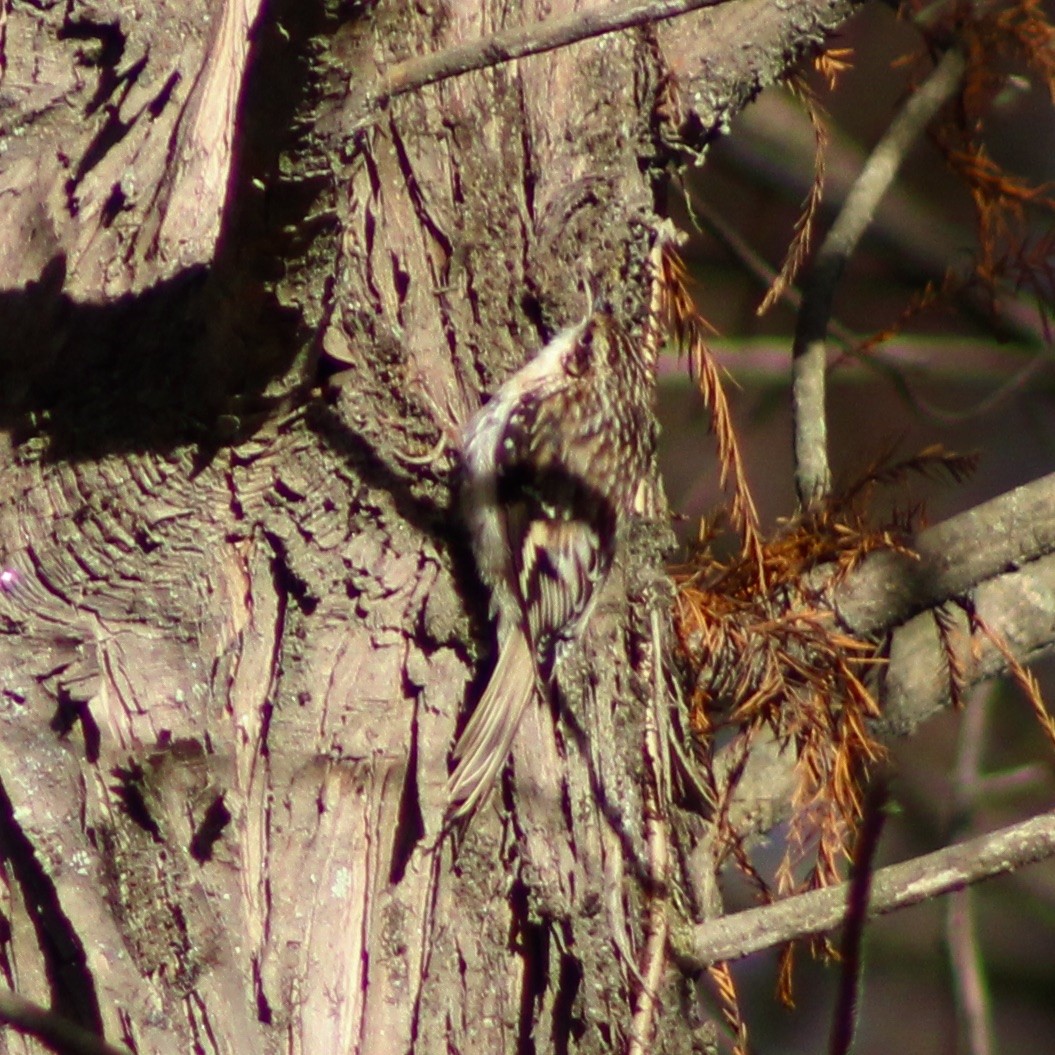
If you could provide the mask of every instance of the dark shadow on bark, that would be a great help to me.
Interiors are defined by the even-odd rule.
[[[33,924],[51,992],[51,1010],[99,1036],[103,1036],[103,1025],[93,977],[88,967],[84,948],[73,925],[63,910],[54,884],[15,817],[13,807],[5,786],[0,782],[0,854],[12,872],[20,890],[24,908]]]
[[[0,293],[0,377],[0,428],[10,429],[17,444],[43,439],[43,458],[81,459],[119,451],[171,448],[207,426],[210,406],[201,393],[214,391],[204,384],[196,354],[204,327],[200,306],[205,270],[198,268],[139,296],[126,296],[106,305],[76,303],[62,291],[67,269],[63,256],[53,257],[38,282],[28,284],[23,291]]]
[[[16,442],[37,441],[36,455],[51,460],[78,460],[125,452],[167,452],[181,445],[198,445],[206,462],[218,449],[252,434],[275,413],[287,409],[290,402],[261,395],[270,381],[287,373],[301,350],[312,347],[313,333],[298,310],[280,305],[273,290],[292,260],[313,251],[316,237],[336,237],[335,222],[309,222],[320,196],[332,188],[328,169],[313,167],[324,175],[282,177],[284,171],[302,172],[311,130],[308,121],[296,119],[320,90],[318,35],[333,31],[339,23],[316,6],[287,2],[268,4],[256,28],[239,110],[224,217],[213,261],[190,268],[145,291],[98,303],[79,303],[64,293],[68,265],[64,253],[55,254],[37,279],[21,290],[0,292],[0,428],[11,430]],[[103,42],[103,58],[112,66],[124,45],[108,36],[113,26],[70,23],[69,35]],[[121,91],[116,75],[104,80],[107,92]],[[311,383],[309,368],[293,387]],[[283,165],[291,156],[302,164]]]

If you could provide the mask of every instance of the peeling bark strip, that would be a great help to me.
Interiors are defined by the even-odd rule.
[[[6,135],[0,173],[0,351],[0,545],[8,575],[0,592],[0,776],[30,869],[3,855],[1,969],[22,995],[138,1052],[611,1051],[624,1045],[636,996],[654,833],[642,824],[641,723],[655,691],[636,661],[651,652],[657,539],[644,537],[614,576],[590,650],[566,676],[566,714],[533,708],[517,740],[503,807],[482,815],[461,845],[432,852],[456,724],[484,661],[483,614],[450,512],[450,464],[411,464],[581,307],[580,280],[596,281],[628,326],[644,319],[655,213],[651,108],[660,78],[675,72],[700,141],[849,10],[848,3],[742,0],[656,31],[613,34],[401,95],[349,150],[356,94],[407,56],[442,51],[506,28],[507,5],[467,0],[436,7],[383,0],[338,22],[314,4],[204,1],[190,5],[9,5],[3,26]],[[689,1052],[700,1036],[688,986],[650,970],[661,981],[650,1051]],[[575,15],[571,2],[518,8],[517,19]]]
[[[129,291],[141,291],[213,257],[221,224],[234,139],[237,106],[248,59],[250,28],[259,15],[260,0],[236,0],[220,4],[198,0],[128,16],[116,5],[32,5],[7,15],[5,36],[5,81],[19,87],[19,111],[11,122],[0,173],[0,226],[8,235],[0,248],[0,272],[11,289],[37,279],[47,262],[61,256],[65,271],[64,292],[75,299],[103,303]]]

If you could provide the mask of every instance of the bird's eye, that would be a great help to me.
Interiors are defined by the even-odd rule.
[[[593,343],[593,327],[588,327],[575,343],[568,353],[565,363],[565,372],[572,377],[582,377],[590,368],[594,352]]]

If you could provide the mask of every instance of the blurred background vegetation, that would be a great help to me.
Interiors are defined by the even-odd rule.
[[[1055,469],[1055,360],[1038,310],[1055,305],[1008,298],[994,314],[961,297],[914,317],[899,335],[871,350],[879,365],[851,354],[853,343],[890,327],[927,282],[940,283],[947,268],[966,269],[976,242],[972,197],[925,136],[917,142],[840,284],[835,303],[828,401],[830,454],[838,488],[885,454],[905,458],[933,444],[981,455],[978,471],[962,485],[919,479],[888,493],[887,502],[902,509],[922,502],[924,522],[935,522]],[[788,90],[768,90],[742,114],[687,180],[688,196],[702,227],[684,250],[700,312],[718,331],[711,348],[730,376],[727,385],[755,499],[767,531],[795,510],[789,389],[794,310],[786,301],[758,317],[767,282],[749,252],[773,272],[779,269],[814,176],[814,136],[805,107]],[[921,1055],[1006,1051],[1045,1052],[1055,1047],[1055,866],[1051,860],[961,894],[893,914],[868,926],[858,1054],[903,1051]],[[964,712],[942,715],[894,751],[893,813],[884,832],[878,865],[914,856],[1048,808],[1055,797],[1055,765],[1026,704],[1011,685],[983,685]],[[828,47],[852,49],[834,91],[814,72],[807,78],[828,115],[830,138],[824,199],[814,245],[819,244],[851,182],[921,72],[921,35],[886,6],[866,7]],[[662,366],[660,406],[664,478],[686,542],[722,503],[707,415],[683,365],[670,358]],[[795,1013],[775,1006],[776,956],[762,954],[736,967],[745,1018],[758,1052],[811,1053],[825,1050],[839,966],[798,957]],[[983,136],[990,156],[1008,171],[1038,186],[1055,179],[1055,112],[1049,87],[1026,69],[994,58],[1004,79]],[[972,999],[991,1032],[957,1025],[957,1003]],[[1053,230],[1055,215],[1038,209],[1027,237],[1038,241]],[[1055,700],[1055,661],[1035,666],[1047,701]],[[752,895],[731,876],[726,896],[750,905]],[[678,226],[691,230],[689,209],[682,209]]]

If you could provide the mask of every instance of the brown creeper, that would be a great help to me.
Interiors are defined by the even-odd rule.
[[[558,335],[506,382],[466,426],[462,442],[464,512],[480,577],[491,591],[491,610],[496,620],[498,656],[494,674],[454,750],[456,766],[447,786],[449,819],[469,815],[487,794],[504,765],[523,714],[536,689],[548,693],[559,648],[581,634],[613,562],[619,521],[642,508],[655,444],[652,359],[606,313],[596,312]]]

